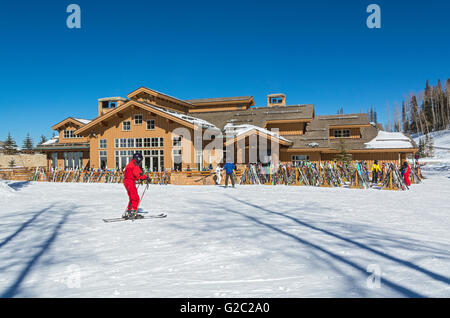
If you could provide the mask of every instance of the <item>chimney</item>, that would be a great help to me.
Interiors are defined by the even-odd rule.
[[[281,94],[271,94],[267,95],[267,107],[282,106],[286,106],[286,97],[285,95],[280,93]]]

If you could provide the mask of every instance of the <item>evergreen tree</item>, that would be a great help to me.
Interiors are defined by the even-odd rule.
[[[41,135],[39,144],[37,145],[41,145],[47,141],[47,138],[43,135]]]
[[[426,157],[433,157],[434,155],[434,141],[431,135],[427,134],[426,136],[425,145],[425,151]]]
[[[406,113],[406,106],[404,101],[403,100],[402,107],[402,124],[403,132],[407,133],[409,130],[408,119]]]
[[[32,139],[29,133],[28,133],[23,143],[22,149],[29,151],[32,151],[33,149],[34,148]]]
[[[17,151],[17,145],[15,141],[12,137],[10,133],[8,133],[8,136],[3,146],[4,149],[6,154],[11,155],[16,153]]]
[[[15,158],[10,158],[12,159],[8,162],[8,165],[10,168],[14,168],[16,164],[15,160],[13,159]]]
[[[346,152],[345,142],[341,139],[339,143],[339,149],[338,147],[339,152],[336,156],[335,159],[336,161],[341,162],[345,164],[349,164],[350,163],[352,159],[352,155]]]

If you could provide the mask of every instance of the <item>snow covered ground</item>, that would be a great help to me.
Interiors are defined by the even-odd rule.
[[[422,170],[428,174],[438,174],[436,175],[449,174],[450,172],[450,129],[441,131],[433,132],[429,134],[433,139],[434,151],[434,156],[429,158],[421,158],[419,161],[421,165],[424,165]],[[418,145],[420,137],[416,135],[412,137]]]
[[[168,218],[109,223],[103,223],[102,218],[119,217],[127,200],[122,184],[73,184],[0,181],[0,296],[5,297],[372,297],[450,296],[450,175],[435,174],[419,185],[413,185],[410,191],[391,191],[279,186],[242,186],[232,189],[209,186],[151,186],[144,199],[143,209],[168,213]]]

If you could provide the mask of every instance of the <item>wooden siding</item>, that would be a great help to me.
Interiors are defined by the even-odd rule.
[[[68,123],[58,129],[59,135],[59,143],[84,143],[88,142],[88,138],[87,137],[75,138],[64,138],[64,130],[75,130],[80,128],[81,127],[80,125],[76,125],[72,123]]]
[[[174,148],[172,145],[172,132],[178,128],[183,128],[190,132],[193,141],[193,130],[182,125],[174,122],[164,117],[153,114],[149,111],[138,108],[138,109],[129,108],[121,113],[122,119],[115,115],[107,120],[106,126],[99,125],[94,128],[96,134],[96,138],[90,138],[90,149],[91,167],[99,168],[99,151],[107,151],[107,168],[116,168],[115,157],[115,151],[132,150],[164,150],[164,169],[173,169],[172,151]],[[159,148],[115,148],[115,139],[132,138],[156,138],[164,138],[164,146]],[[192,141],[188,141],[187,139],[183,139],[183,144],[182,149],[190,149],[191,155],[191,169],[194,165],[194,149]],[[155,120],[155,130],[147,130],[146,120]],[[122,123],[129,120],[131,124],[131,131],[122,131]],[[142,124],[134,124],[134,116],[141,113],[143,119]],[[107,149],[100,149],[99,144],[101,139],[107,139]],[[183,170],[189,164],[183,163]]]

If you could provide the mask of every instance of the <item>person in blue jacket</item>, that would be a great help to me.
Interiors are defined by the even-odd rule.
[[[226,173],[225,182],[225,187],[229,186],[228,185],[228,179],[231,179],[232,186],[234,189],[235,185],[233,173],[237,169],[235,164],[232,162],[225,163],[223,170],[224,169]]]

